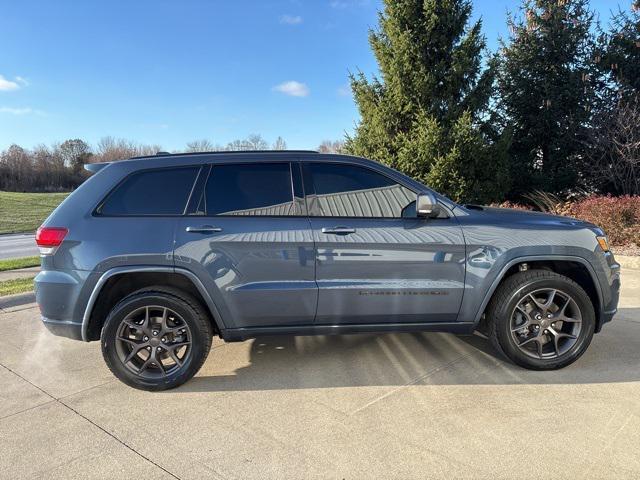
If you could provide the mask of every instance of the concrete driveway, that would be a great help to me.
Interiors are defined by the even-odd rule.
[[[263,338],[236,344],[216,343],[202,371],[191,382],[172,392],[150,393],[133,390],[114,380],[102,361],[98,343],[87,344],[54,337],[40,325],[37,308],[31,305],[0,314],[0,477],[5,478],[269,478],[570,478],[640,478],[640,269],[623,271],[624,290],[620,314],[596,337],[587,353],[574,365],[557,372],[530,372],[496,358],[485,339],[444,334],[401,334],[330,337]]]

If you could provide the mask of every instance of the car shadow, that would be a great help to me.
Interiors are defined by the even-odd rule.
[[[587,352],[571,366],[555,371],[530,371],[514,365],[495,352],[487,339],[479,335],[461,336],[439,333],[372,334],[329,336],[278,336],[262,337],[239,344],[221,344],[213,350],[199,375],[173,392],[186,392],[274,390],[416,385],[480,385],[573,384],[634,382],[640,379],[640,309],[621,309],[614,320],[595,336]]]

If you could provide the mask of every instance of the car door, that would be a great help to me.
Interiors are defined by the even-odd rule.
[[[203,185],[201,197],[191,204],[191,215],[182,218],[176,232],[175,266],[193,271],[202,280],[221,313],[226,328],[238,328],[313,324],[317,300],[317,293],[312,235],[303,199],[299,167],[295,162],[295,186],[292,179],[292,164],[287,161],[262,162],[213,164]]]
[[[316,279],[319,288],[316,324],[371,324],[409,322],[448,322],[456,320],[464,289],[464,267],[465,246],[461,229],[453,216],[444,215],[440,218],[426,219],[415,216],[416,192],[394,180],[380,171],[357,164],[308,161],[303,164],[305,194],[315,243]]]

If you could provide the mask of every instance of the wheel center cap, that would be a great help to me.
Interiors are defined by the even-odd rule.
[[[546,320],[544,320],[541,322],[541,326],[544,328],[547,328],[549,324],[550,323]]]
[[[159,341],[161,340],[156,337],[152,337],[151,339],[150,337],[149,344],[154,347],[155,347],[159,346],[161,342]]]

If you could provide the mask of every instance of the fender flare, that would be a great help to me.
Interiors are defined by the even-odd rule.
[[[210,295],[198,277],[192,272],[186,269],[180,268],[156,266],[124,266],[110,269],[104,272],[100,277],[94,286],[84,311],[82,320],[81,335],[82,341],[89,342],[88,335],[89,323],[93,309],[99,295],[107,281],[114,276],[127,273],[173,273],[182,275],[188,279],[196,288],[204,300],[208,309],[213,316],[222,334],[225,328],[222,318],[218,309]]]
[[[537,261],[567,261],[579,263],[586,268],[595,286],[600,307],[598,312],[596,312],[597,318],[601,317],[603,306],[603,301],[601,287],[596,274],[591,264],[584,258],[576,256],[554,255],[535,255],[533,256],[524,256],[513,258],[503,266],[486,293],[474,319],[473,326],[477,327],[488,304],[498,286],[504,278],[508,270],[516,264]]]

